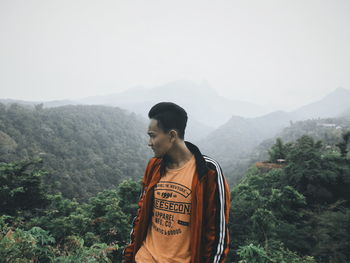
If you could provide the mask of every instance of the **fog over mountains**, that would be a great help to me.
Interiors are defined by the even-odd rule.
[[[303,119],[332,117],[337,117],[345,111],[350,109],[350,90],[343,88],[339,87],[329,94],[320,100],[304,106],[293,112],[292,112],[294,119]]]
[[[76,102],[84,104],[98,104],[116,106],[129,110],[147,117],[147,113],[151,106],[160,101],[172,101],[184,107],[192,118],[211,127],[216,128],[225,123],[233,116],[238,116],[247,118],[258,117],[271,113],[268,107],[264,105],[263,100],[260,105],[248,102],[228,99],[221,96],[205,81],[199,84],[186,80],[179,80],[152,88],[147,88],[137,87],[123,92],[101,96],[84,98]],[[350,107],[350,90],[339,87],[322,99],[303,106],[296,110],[289,113],[293,119],[304,119],[322,117],[335,117]],[[46,105],[51,106],[58,102],[51,102]],[[279,109],[279,111],[284,111],[284,109]]]
[[[147,118],[147,114],[150,108],[156,103],[162,101],[172,101],[184,107],[189,114],[187,134],[187,139],[205,145],[203,142],[217,136],[220,130],[227,130],[229,125],[234,130],[240,130],[247,135],[253,131],[257,142],[272,136],[288,125],[291,121],[304,120],[312,118],[319,118],[334,117],[338,116],[350,108],[350,90],[343,88],[338,88],[320,100],[304,106],[292,112],[279,111],[273,112],[268,112],[268,108],[247,102],[237,101],[232,101],[221,96],[205,82],[198,85],[189,81],[182,80],[173,82],[157,87],[151,89],[139,88],[132,89],[118,94],[86,98],[79,101],[80,103],[89,104],[102,104],[106,105],[117,106],[139,114]],[[247,129],[243,129],[244,125],[248,125]]]
[[[267,113],[268,109],[251,103],[239,101],[232,101],[221,96],[206,82],[199,84],[185,80],[179,80],[164,85],[149,89],[141,88],[132,89],[121,93],[104,96],[85,98],[79,102],[90,104],[103,104],[116,106],[127,109],[146,116],[151,106],[161,101],[171,101],[177,103],[185,108],[189,115],[198,121],[204,123],[209,126],[214,128],[227,122],[233,114],[245,117],[251,117]]]
[[[293,126],[293,123],[310,119],[329,118],[350,118],[350,89],[338,88],[331,93],[326,95],[320,100],[303,106],[292,112],[281,111],[268,112],[267,108],[250,103],[238,101],[231,101],[218,95],[208,84],[204,82],[198,85],[189,81],[175,81],[162,86],[149,89],[141,88],[136,88],[120,93],[103,96],[85,98],[78,101],[69,101],[31,102],[0,99],[0,102],[7,104],[16,103],[28,105],[36,105],[43,102],[44,108],[49,108],[72,104],[99,105],[113,106],[138,114],[144,125],[144,130],[138,132],[146,134],[147,124],[147,114],[151,106],[160,101],[172,101],[178,103],[186,109],[189,115],[188,127],[185,139],[194,142],[201,148],[202,152],[219,160],[223,167],[224,172],[235,175],[239,169],[246,169],[251,162],[253,153],[262,142],[273,139],[286,128]]]
[[[249,118],[244,118],[240,116],[232,116],[230,120],[218,128],[209,135],[208,139],[212,138],[226,136],[220,133],[222,131],[230,131],[230,135],[227,136],[231,139],[240,133],[244,136],[252,135],[251,142],[262,140],[273,136],[283,128],[288,126],[291,122],[296,121],[319,118],[329,118],[347,116],[350,109],[350,90],[342,88],[337,88],[334,92],[330,93],[321,100],[302,107],[293,112],[277,111],[257,117]]]
[[[205,81],[199,84],[186,80],[179,80],[159,86],[151,88],[136,87],[123,92],[101,96],[89,97],[76,101],[65,100],[61,101],[37,102],[27,102],[21,101],[20,104],[33,104],[44,103],[44,107],[56,107],[70,104],[103,105],[115,106],[140,115],[147,119],[147,114],[150,108],[159,101],[172,101],[184,107],[189,115],[187,134],[187,139],[193,141],[199,141],[204,138],[216,129],[223,125],[232,125],[228,123],[237,121],[234,116],[238,116],[242,118],[246,118],[248,122],[261,127],[260,131],[267,137],[277,129],[287,126],[290,121],[303,120],[313,118],[335,117],[341,114],[350,108],[350,90],[343,88],[336,88],[332,93],[328,94],[322,99],[303,106],[296,110],[291,112],[286,112],[281,109],[277,112],[272,112],[266,107],[247,102],[230,100],[221,96]],[[5,100],[0,100],[4,103],[15,102],[19,101]],[[272,123],[276,127],[272,128]],[[265,104],[262,100],[261,105]]]

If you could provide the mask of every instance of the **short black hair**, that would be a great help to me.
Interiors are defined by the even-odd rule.
[[[186,112],[183,108],[176,104],[171,102],[160,102],[152,107],[148,114],[149,119],[154,119],[158,121],[158,127],[164,131],[167,132],[173,129],[177,130],[178,134],[181,139],[184,139],[185,131],[186,126],[188,117]]]

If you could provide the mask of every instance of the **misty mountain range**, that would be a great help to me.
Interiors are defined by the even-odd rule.
[[[292,112],[276,111],[259,117],[251,118],[245,118],[237,116],[233,116],[229,121],[212,132],[207,136],[197,142],[197,143],[205,153],[212,156],[220,161],[224,171],[230,174],[240,174],[234,171],[235,169],[241,172],[240,169],[247,169],[256,155],[260,144],[270,139],[266,146],[260,146],[260,148],[269,149],[272,145],[276,136],[283,134],[284,129],[291,127],[294,123],[314,119],[339,118],[350,118],[350,90],[339,88],[333,92],[326,96],[321,100],[302,107]],[[321,127],[314,127],[310,132],[314,134],[314,129],[321,129]]]
[[[56,107],[66,105],[82,104],[89,105],[105,105],[118,107],[140,115],[147,119],[147,114],[150,108],[159,101],[172,101],[184,107],[189,115],[188,127],[186,138],[192,141],[198,142],[205,138],[210,134],[211,137],[215,136],[216,130],[224,129],[228,126],[236,127],[242,122],[253,125],[250,128],[260,133],[263,138],[266,138],[276,133],[282,128],[287,126],[290,121],[304,120],[314,118],[336,117],[342,115],[346,110],[350,110],[350,89],[338,88],[320,100],[304,106],[292,112],[278,111],[269,113],[267,108],[246,102],[229,100],[221,96],[205,82],[198,84],[185,80],[179,80],[160,86],[149,89],[138,87],[123,92],[101,96],[89,97],[76,101],[65,100],[61,101],[38,102],[18,101],[9,99],[0,101],[5,104],[14,102],[31,105],[36,104],[43,103],[45,107]],[[237,125],[231,123],[237,121]]]
[[[149,109],[158,102],[163,101],[172,101],[184,107],[191,117],[199,122],[204,123],[210,127],[215,128],[227,122],[233,114],[245,117],[252,117],[268,111],[262,107],[251,103],[239,101],[232,101],[218,95],[216,91],[205,82],[198,84],[185,80],[179,80],[160,86],[151,89],[137,88],[120,93],[107,96],[103,96],[87,98],[79,101],[88,104],[104,104],[121,107],[138,113],[146,117]]]
[[[232,116],[228,122],[218,128],[203,140],[200,140],[200,142],[206,150],[208,144],[209,145],[216,144],[216,140],[226,137],[229,144],[232,143],[236,145],[241,138],[249,138],[249,142],[245,143],[245,148],[240,151],[248,151],[251,149],[249,146],[253,147],[263,140],[272,137],[293,122],[310,119],[325,118],[334,118],[348,116],[350,112],[350,90],[342,88],[337,88],[335,91],[326,96],[321,100],[302,107],[297,110],[292,112],[276,111],[259,117],[249,118],[245,118],[238,116]]]
[[[145,134],[147,119],[146,115],[150,107],[160,101],[173,101],[183,106],[189,114],[189,120],[186,139],[194,142],[201,148],[202,152],[219,160],[224,170],[230,177],[239,174],[251,164],[252,157],[258,148],[268,148],[260,145],[268,139],[271,147],[271,140],[286,128],[293,126],[293,123],[309,119],[328,118],[346,118],[350,121],[350,89],[338,88],[320,100],[302,107],[293,112],[277,111],[264,114],[259,114],[266,109],[249,103],[233,102],[221,97],[205,83],[192,87],[191,82],[179,81],[162,86],[147,90],[142,88],[137,88],[117,94],[86,98],[79,101],[59,101],[43,102],[44,108],[54,108],[60,106],[72,104],[102,104],[122,108],[128,112],[134,112],[139,115],[139,119],[145,126],[144,130],[137,131]],[[0,100],[4,104],[17,103],[32,106],[41,102],[34,102],[7,100]],[[179,96],[184,93],[189,96]]]

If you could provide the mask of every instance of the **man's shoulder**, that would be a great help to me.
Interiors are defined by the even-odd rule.
[[[225,191],[226,180],[220,165],[216,160],[208,156],[204,155],[203,156],[203,157],[209,170],[213,171],[212,172],[207,174],[208,175],[207,179],[208,185],[215,184],[217,184],[223,192],[226,191],[227,190],[228,192],[228,188]]]
[[[213,158],[206,155],[203,155],[203,157],[208,168],[215,171],[221,171],[221,167],[219,163]]]

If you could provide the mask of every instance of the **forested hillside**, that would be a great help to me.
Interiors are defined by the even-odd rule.
[[[292,122],[289,127],[287,127],[273,137],[268,139],[263,142],[256,148],[252,154],[252,161],[263,160],[268,160],[268,149],[274,144],[277,138],[281,138],[284,142],[295,142],[299,138],[304,135],[308,135],[313,137],[314,139],[323,141],[327,148],[332,149],[337,148],[337,144],[342,141],[342,136],[344,132],[350,130],[350,115],[338,118],[314,119],[303,121]]]
[[[304,134],[308,134],[312,135],[321,132],[327,134],[316,138],[328,140],[332,138],[336,140],[340,138],[339,133],[341,129],[350,127],[350,114],[349,110],[350,100],[350,90],[342,88],[338,88],[318,101],[304,106],[292,112],[277,111],[259,117],[249,118],[245,118],[241,116],[232,116],[229,121],[215,130],[203,139],[196,141],[204,153],[209,155],[220,161],[224,172],[228,177],[231,185],[238,180],[252,163],[266,157],[266,154],[261,156],[261,152],[265,152],[274,142],[276,137],[281,137],[287,140],[295,140]],[[289,127],[292,134],[287,135],[281,134],[283,129]],[[336,129],[340,129],[336,137],[329,133],[331,129]],[[329,139],[324,137],[329,135]]]
[[[140,179],[147,160],[152,155],[147,145],[146,124],[142,118],[124,111],[118,108],[99,106],[66,106],[55,108],[43,108],[39,105],[34,107],[12,104],[6,106],[0,103],[0,161],[10,161],[38,157],[44,160],[44,167],[48,172],[44,181],[54,189],[61,191],[65,197],[83,199],[103,190],[117,184],[124,178]],[[287,142],[294,141],[305,133],[321,140],[332,147],[341,140],[342,131],[350,128],[350,120],[345,112],[342,118],[317,119],[294,122],[290,122],[287,113],[281,112],[276,112],[259,118],[249,119],[236,117],[206,138],[198,143],[203,153],[211,155],[220,162],[229,181],[231,186],[242,176],[251,164],[268,158],[267,151],[274,143],[277,137]],[[289,124],[290,125],[278,134],[274,132]],[[262,139],[266,140],[259,144]]]
[[[290,123],[290,116],[288,113],[280,111],[281,112],[275,112],[256,118],[245,118],[237,116],[234,116],[224,125],[215,130],[204,139],[198,141],[198,144],[204,154],[209,155],[218,160],[219,160],[224,172],[229,179],[231,185],[237,178],[237,174],[243,174],[248,167],[252,150],[264,140],[272,137],[279,131]],[[242,169],[239,167],[245,167]]]
[[[274,169],[267,165],[259,168],[253,166],[231,193],[231,230],[233,249],[232,259],[238,260],[236,253],[245,257],[248,262],[297,262],[344,263],[350,261],[349,247],[350,243],[350,191],[350,160],[349,156],[350,142],[350,131],[343,133],[343,140],[339,143],[337,148],[329,148],[324,142],[316,140],[306,134],[292,143],[286,143],[279,139],[269,151],[271,161],[280,158],[285,159],[285,164]],[[296,258],[296,254],[304,256],[303,260]],[[313,259],[305,255],[313,256]]]
[[[152,156],[147,146],[146,125],[143,119],[117,108],[98,106],[68,106],[46,109],[41,106],[0,105],[0,262],[46,263],[51,262],[121,262],[121,252],[129,240],[129,234],[140,190],[139,182],[148,158]],[[345,114],[342,118],[322,119],[295,122],[271,139],[267,140],[245,156],[237,160],[236,170],[226,174],[230,181],[235,173],[241,172],[241,179],[231,187],[231,212],[229,226],[231,241],[228,262],[241,263],[253,262],[264,263],[349,263],[350,229],[350,120]],[[232,139],[229,134],[222,138]],[[284,159],[283,163],[277,163],[279,159]]]
[[[322,140],[329,147],[334,148],[342,139],[342,133],[350,129],[350,115],[344,115],[338,118],[314,119],[294,122],[290,121],[288,126],[278,132],[273,133],[273,130],[277,131],[279,129],[273,129],[269,123],[274,121],[269,119],[265,124],[267,127],[263,125],[264,121],[259,119],[247,121],[247,119],[239,118],[235,118],[236,122],[224,126],[211,136],[212,143],[207,142],[203,143],[204,147],[202,147],[205,153],[209,153],[216,159],[221,161],[224,171],[229,181],[231,186],[239,180],[253,163],[269,159],[268,150],[275,142],[277,138],[281,138],[284,142],[294,142],[303,135],[309,135],[318,140]],[[286,123],[287,119],[282,119],[289,115],[281,114],[279,119],[277,118],[275,125]],[[262,135],[266,132],[268,127],[270,128],[270,137]],[[259,138],[261,141],[259,144]]]
[[[350,160],[349,156],[350,132],[343,133],[342,140],[337,147],[330,149],[324,142],[315,140],[309,136],[303,136],[293,143],[288,143],[278,140],[269,151],[271,161],[281,158],[285,159],[285,164],[273,166],[270,162],[265,168],[253,165],[238,184],[231,191],[231,209],[229,227],[231,238],[228,262],[241,263],[255,262],[262,263],[345,263],[350,261],[349,247],[350,243],[350,196],[348,190],[350,186]],[[36,263],[63,262],[67,263],[84,262],[121,262],[120,256],[124,246],[128,243],[132,219],[135,214],[137,200],[141,185],[131,180],[122,182],[119,186],[99,193],[82,204],[50,192],[42,180],[45,173],[41,161],[30,161],[0,163],[0,258],[4,263],[21,262]]]
[[[143,175],[143,171],[148,159],[151,155],[147,145],[147,124],[139,117],[134,114],[130,114],[118,108],[99,106],[66,106],[54,108],[43,108],[41,104],[34,107],[13,104],[6,106],[0,103],[0,162],[8,162],[28,159],[41,158],[46,172],[44,179],[46,186],[62,193],[64,197],[72,198],[85,199],[104,189],[111,188],[117,185],[125,178],[131,178],[138,180]]]

